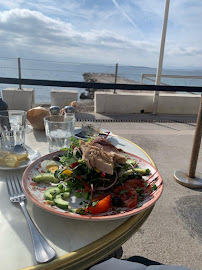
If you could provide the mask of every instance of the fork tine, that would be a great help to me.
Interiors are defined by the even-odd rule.
[[[20,191],[23,195],[23,192],[21,184],[17,175],[16,177],[19,188]]]
[[[10,198],[12,196],[9,185],[9,181],[6,175],[6,180],[7,190]]]
[[[10,192],[11,192],[13,196],[14,196],[18,195],[16,194],[13,182],[11,177],[9,174],[10,185],[10,189],[11,187]]]
[[[17,195],[15,196],[20,195],[19,189],[18,188],[16,182],[15,176],[14,175],[11,177],[9,178],[14,180],[11,180],[11,184],[13,188],[14,195]]]

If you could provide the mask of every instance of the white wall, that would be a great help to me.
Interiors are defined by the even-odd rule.
[[[72,101],[77,101],[78,97],[78,91],[64,89],[60,90],[54,89],[55,90],[51,90],[51,106],[59,106],[60,108],[64,108],[64,107],[69,105]]]
[[[21,89],[13,88],[5,88],[7,89],[3,89],[2,92],[3,98],[8,105],[8,108],[11,110],[24,110],[26,111],[30,109],[35,106],[35,89],[31,88],[25,88]]]
[[[153,94],[149,94],[135,93],[137,94],[129,93],[121,93],[117,94],[102,92],[95,92],[95,113],[109,113],[114,114],[123,113],[127,114],[128,113],[140,113],[141,110],[144,110],[145,113],[152,113],[153,103]],[[188,94],[187,95],[181,94],[160,94],[159,100],[158,113],[167,114],[197,114],[200,102],[200,95]]]
[[[197,114],[198,112],[200,101],[200,95],[188,94],[174,95],[176,94],[161,94],[159,100],[158,112],[164,114]]]

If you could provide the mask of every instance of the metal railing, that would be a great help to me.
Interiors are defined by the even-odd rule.
[[[166,92],[164,91],[177,92],[202,92],[202,87],[194,86],[180,86],[160,85],[128,84],[103,83],[80,82],[76,81],[69,81],[49,80],[27,79],[12,78],[6,77],[0,77],[0,83],[2,84],[25,85],[49,86],[53,86],[64,87],[86,88],[99,89],[110,89],[129,90],[140,91],[138,90],[145,91],[159,91]],[[23,92],[23,87],[22,90]]]
[[[80,64],[78,63],[65,62],[55,61],[46,60],[32,59],[22,58],[18,57],[17,59],[16,58],[0,57],[0,59],[8,60],[17,60],[17,65],[16,67],[2,66],[0,66],[1,69],[14,69],[17,71],[19,80],[21,80],[22,76],[22,68],[21,61],[22,59],[26,61],[26,60],[31,61],[43,62],[47,62],[59,64]],[[25,68],[24,70],[34,71],[57,72],[65,72],[70,73],[68,72],[77,73],[81,73],[78,71],[67,70],[61,69],[54,69],[36,68]],[[116,65],[105,65],[106,67],[110,67],[111,69],[111,70],[110,74],[114,74],[114,84],[118,83],[117,82],[118,74],[118,63],[114,64]],[[19,89],[21,89],[21,85],[19,82]],[[116,92],[116,88],[114,88],[114,93]],[[88,65],[86,62],[85,65]]]
[[[2,83],[14,84],[18,84],[20,89],[22,89],[22,83],[25,85],[30,85],[51,86],[72,87],[83,88],[106,89],[113,89],[116,94],[116,89],[129,90],[134,90],[157,91],[153,85],[148,85],[148,89],[140,86],[144,84],[144,80],[148,80],[155,83],[156,74],[141,74],[141,84],[137,84],[139,88],[135,88],[128,83],[128,87],[124,84],[117,83],[118,79],[118,63],[115,65],[110,65],[112,73],[114,69],[114,84],[112,83],[102,84],[97,83],[88,85],[88,82],[79,82],[50,80],[25,79],[22,79],[22,72],[21,57],[13,58],[1,57],[2,59],[9,60],[17,60],[17,64],[15,69],[17,70],[19,82],[16,82],[17,78],[2,77]],[[187,86],[172,86],[172,88],[169,88],[170,85],[164,82],[161,82],[160,85],[169,86],[163,90],[160,91],[176,91],[191,92],[189,93],[196,92],[200,92],[194,86],[190,88]],[[202,76],[194,76],[172,75],[161,75],[161,78],[172,78],[195,79],[202,79]],[[29,59],[23,58],[23,60],[33,61],[50,62],[60,63],[65,64],[71,62],[65,62],[53,61],[34,59]],[[26,68],[26,70],[36,70],[66,72],[71,72],[70,70],[58,70],[50,69],[50,70],[34,68],[35,69]],[[1,68],[14,68],[12,67],[7,67],[1,66]],[[190,91],[191,88],[195,90]],[[135,80],[133,85],[136,84]],[[73,73],[77,71],[72,71]]]
[[[161,78],[176,78],[191,79],[202,79],[202,76],[191,76],[175,75],[161,75]],[[144,79],[154,82],[155,82],[155,79],[150,79],[153,77],[155,78],[156,76],[156,74],[142,74],[141,77],[141,84],[145,83],[144,82]],[[159,84],[164,85],[169,85],[162,82]]]

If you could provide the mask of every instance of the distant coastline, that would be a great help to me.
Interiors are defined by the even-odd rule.
[[[94,83],[115,83],[115,74],[105,73],[94,73],[86,72],[88,73],[84,73],[83,76],[85,82]],[[119,84],[140,84],[140,83],[134,80],[132,80],[119,76],[117,76],[117,78],[116,83]],[[83,93],[80,96],[81,99],[93,99],[94,97],[94,92],[100,90],[91,89],[93,88],[89,88],[85,90],[88,92],[87,95]],[[113,89],[111,90],[108,89],[104,90],[102,88],[102,91],[106,91],[109,92],[114,91]],[[137,91],[140,92],[142,91]]]
[[[91,73],[87,72],[89,73],[84,73],[83,76],[85,82],[94,83],[115,83],[115,74],[103,73]],[[87,94],[83,92],[80,96],[80,99],[94,99],[94,92],[97,91],[113,92],[114,90],[115,89],[108,90],[110,89],[104,89],[100,90],[96,89],[96,90],[92,88],[88,88],[87,90],[86,88]],[[119,84],[140,84],[140,82],[122,77],[121,76],[117,76],[117,80],[116,83]],[[146,92],[141,90],[136,90],[135,92],[132,90],[116,90],[117,93],[130,92],[134,93],[141,93]],[[153,91],[148,91],[145,93],[150,94],[152,94],[155,92]],[[176,93],[174,92],[163,92],[166,93]]]
[[[84,77],[85,82],[104,83],[114,83],[115,81],[115,74],[103,73],[90,73],[88,72],[83,74],[83,79]],[[141,84],[138,81],[132,80],[119,76],[117,76],[117,83],[122,84]]]

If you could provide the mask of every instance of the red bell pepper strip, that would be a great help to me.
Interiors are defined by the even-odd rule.
[[[71,166],[69,167],[74,168],[79,165],[79,162],[76,162],[69,165]]]
[[[84,188],[84,191],[90,191],[91,189],[89,185],[85,182],[83,180],[81,176],[77,175],[75,177],[79,180],[81,180],[79,181],[83,184]]]
[[[83,182],[84,188],[85,188],[84,191],[90,191],[91,189],[89,185],[85,182]]]
[[[106,173],[104,172],[102,172],[101,175],[102,178],[105,178],[106,177]]]
[[[83,184],[82,180],[83,181],[81,176],[77,175],[74,177],[76,178],[82,182]]]

